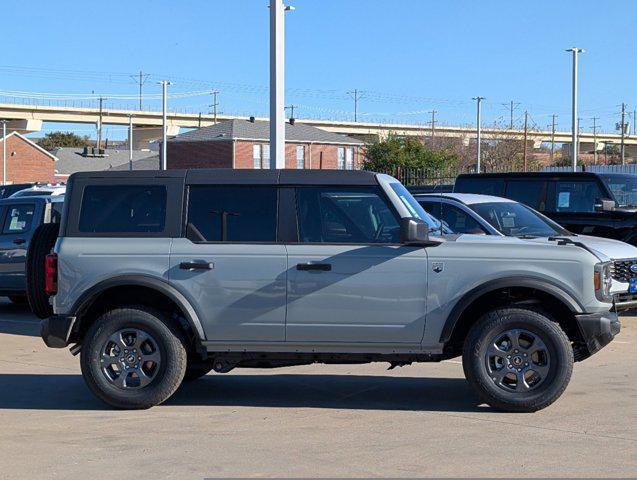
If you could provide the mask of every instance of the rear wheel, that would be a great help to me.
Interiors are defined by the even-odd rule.
[[[491,311],[481,318],[471,329],[465,342],[463,357],[463,367],[467,378],[483,400],[491,406],[499,410],[519,412],[533,412],[546,407],[559,398],[569,383],[573,366],[573,352],[569,339],[560,327],[546,316],[538,312],[521,308],[502,308]]]
[[[53,315],[52,307],[49,302],[49,296],[45,290],[45,261],[46,257],[52,250],[58,237],[59,229],[59,224],[42,224],[35,231],[29,245],[27,253],[26,270],[27,291],[28,303],[33,313],[38,317],[42,319]]]
[[[187,356],[184,337],[179,327],[160,313],[145,307],[129,307],[112,310],[102,315],[89,329],[85,335],[81,353],[81,363],[82,373],[87,384],[93,393],[105,402],[117,408],[126,409],[144,409],[162,403],[174,393],[182,381],[186,370]]]

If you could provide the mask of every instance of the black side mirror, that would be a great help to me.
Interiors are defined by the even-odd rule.
[[[408,245],[424,245],[429,244],[429,229],[427,225],[423,220],[415,218],[401,218],[400,233],[401,243]]]
[[[598,199],[595,204],[594,206],[596,211],[601,212],[609,212],[615,210],[616,206],[616,202],[614,200],[608,199]]]

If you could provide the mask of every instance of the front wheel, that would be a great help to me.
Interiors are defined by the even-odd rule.
[[[573,366],[573,352],[569,339],[559,326],[544,315],[538,312],[521,308],[510,307],[493,310],[482,317],[471,329],[465,342],[463,354],[463,367],[467,379],[486,403],[499,410],[517,412],[532,412],[545,408],[559,398],[569,383]]]
[[[115,309],[104,314],[93,323],[85,335],[81,353],[81,367],[83,376],[88,386],[95,395],[110,405],[122,409],[144,409],[161,403],[170,397],[178,388],[184,377],[187,361],[187,356],[184,337],[180,329],[162,314],[148,308],[135,306]]]

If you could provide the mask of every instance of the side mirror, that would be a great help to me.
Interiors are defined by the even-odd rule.
[[[415,218],[401,218],[400,233],[401,243],[408,245],[425,245],[429,243],[429,229],[427,225],[423,220]]]
[[[595,204],[594,207],[595,207],[595,211],[602,212],[607,212],[614,211],[616,206],[616,202],[614,200],[608,199],[598,199]]]

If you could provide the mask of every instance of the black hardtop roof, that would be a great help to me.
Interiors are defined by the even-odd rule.
[[[557,171],[553,172],[521,172],[499,173],[483,173],[461,174],[456,179],[465,178],[538,178],[573,177],[585,177],[594,178],[602,175],[606,175],[605,173],[589,172],[562,172]]]
[[[353,170],[299,170],[291,169],[273,170],[265,169],[261,170],[253,169],[184,169],[180,170],[152,171],[113,171],[79,172],[72,175],[69,180],[78,179],[133,179],[182,178],[188,184],[239,184],[292,185],[377,185],[376,173],[367,171]]]

